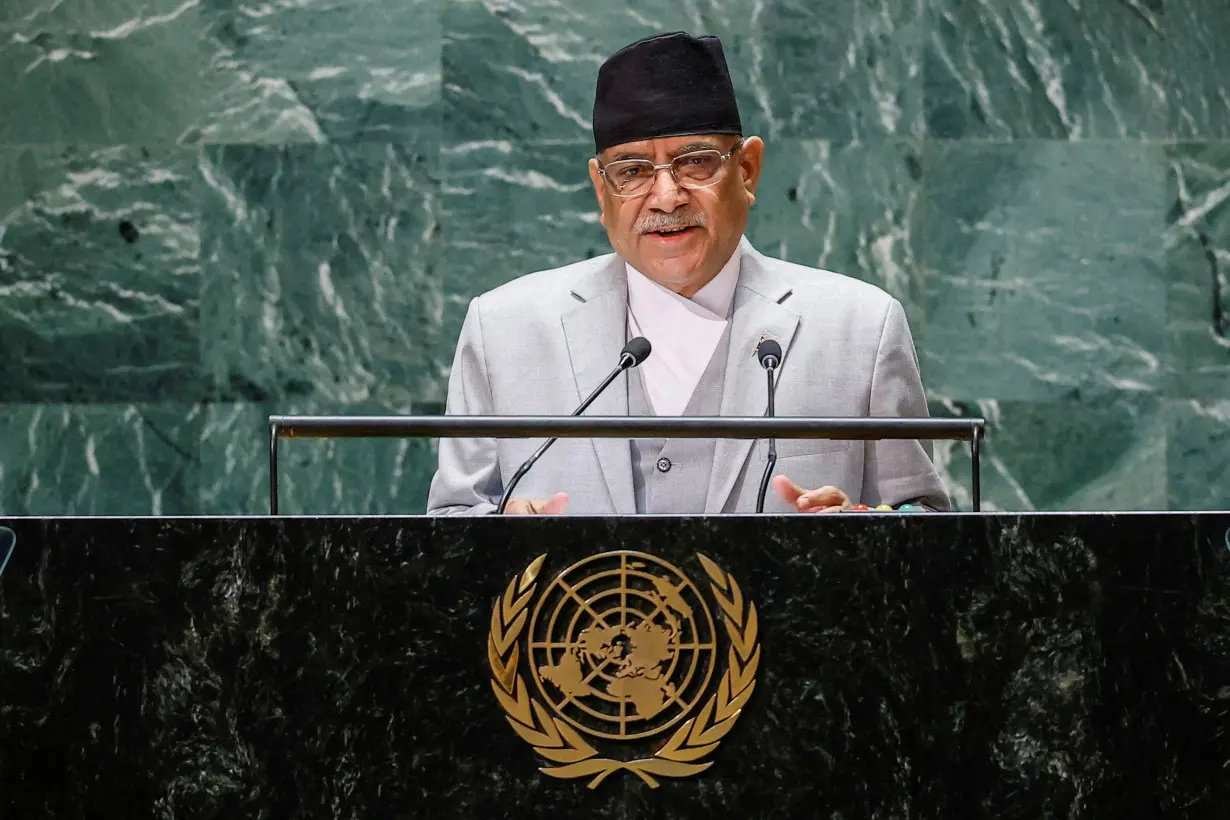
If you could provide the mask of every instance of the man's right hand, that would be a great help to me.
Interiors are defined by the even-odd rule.
[[[561,492],[556,494],[547,500],[512,498],[505,507],[505,514],[512,515],[558,515],[564,512],[568,503],[568,497],[566,493]]]

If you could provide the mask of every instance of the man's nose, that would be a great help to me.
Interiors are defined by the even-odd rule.
[[[672,211],[687,201],[687,195],[686,190],[680,187],[676,181],[670,168],[661,168],[656,171],[647,204],[655,209],[668,212]]]

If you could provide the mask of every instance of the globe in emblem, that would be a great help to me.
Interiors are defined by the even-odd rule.
[[[592,556],[564,570],[546,589],[530,621],[530,667],[542,696],[560,716],[579,729],[599,737],[624,740],[650,737],[682,720],[705,693],[715,666],[716,652],[714,624],[709,607],[694,583],[675,567],[649,554],[623,551]]]

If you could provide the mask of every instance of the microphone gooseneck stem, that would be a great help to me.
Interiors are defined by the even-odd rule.
[[[504,514],[506,507],[512,496],[513,491],[519,482],[528,471],[545,452],[551,446],[557,441],[557,437],[552,437],[543,443],[530,458],[523,462],[511,478],[502,496],[496,514]],[[577,416],[584,412],[609,385],[623,372],[637,363],[634,357],[628,353],[624,353],[621,357],[619,364],[589,396],[571,415]]]
[[[513,491],[521,479],[541,456],[558,438],[552,437],[543,443],[530,458],[523,462],[511,478],[497,509],[497,514],[503,514]]]
[[[775,445],[775,438],[769,438],[766,468],[762,476],[757,499],[756,513],[763,513],[765,499],[768,487],[775,465],[777,456]],[[775,364],[770,361],[766,367],[768,400],[766,416],[770,418],[775,417],[775,406],[774,402],[775,390]]]
[[[584,412],[609,385],[624,371],[636,364],[635,360],[631,354],[625,353],[621,356],[619,364],[590,395],[571,415],[577,416]]]

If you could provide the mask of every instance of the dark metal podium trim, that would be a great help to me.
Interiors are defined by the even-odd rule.
[[[592,438],[624,437],[756,439],[766,437],[808,439],[854,440],[922,439],[970,441],[972,464],[972,503],[975,511],[980,511],[980,443],[986,426],[983,418],[940,419],[841,417],[660,417],[448,416],[293,416],[269,415],[270,515],[278,515],[278,441],[282,438],[363,438],[466,437],[513,438],[531,437]]]

